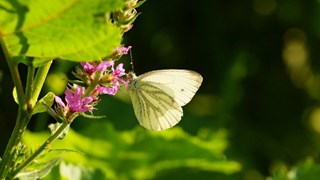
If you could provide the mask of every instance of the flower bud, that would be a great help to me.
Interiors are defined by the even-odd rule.
[[[123,8],[113,13],[113,23],[120,28],[121,28],[123,32],[125,32],[129,31],[132,27],[133,26],[132,24],[135,20],[139,14],[136,10],[135,8],[139,7],[141,4],[145,2],[145,1],[132,0],[128,0],[126,6]]]

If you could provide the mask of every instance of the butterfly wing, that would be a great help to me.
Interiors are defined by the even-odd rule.
[[[147,129],[157,131],[167,129],[177,124],[181,119],[183,112],[181,107],[190,101],[200,86],[202,81],[201,75],[193,71],[183,70],[158,70],[146,73],[138,77],[134,77],[129,85],[129,93],[131,97],[135,114],[141,125]]]
[[[176,102],[181,106],[183,106],[189,102],[190,102],[192,98],[201,85],[203,79],[201,75],[198,73],[194,71],[189,70],[167,69],[169,70],[159,70],[153,71],[143,74],[142,75],[138,77],[138,81],[143,81],[148,82],[154,84],[165,91],[168,94],[173,97]]]

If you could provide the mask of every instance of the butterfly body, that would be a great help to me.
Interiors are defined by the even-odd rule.
[[[130,95],[134,109],[135,114],[140,124],[147,129],[155,131],[158,131],[170,128],[177,124],[181,119],[183,115],[183,111],[181,107],[188,103],[192,98],[202,83],[202,76],[194,71],[186,70],[171,69],[167,70],[157,70],[148,72],[137,77],[134,73],[130,74],[131,78],[128,84],[128,91]]]

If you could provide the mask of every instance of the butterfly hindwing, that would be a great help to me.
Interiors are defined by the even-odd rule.
[[[150,83],[146,83],[142,81],[138,81],[136,84],[137,88],[130,92],[135,114],[140,124],[147,129],[157,131],[167,129],[177,124],[180,120],[183,114],[182,108],[178,105],[172,97],[167,95],[166,92]]]

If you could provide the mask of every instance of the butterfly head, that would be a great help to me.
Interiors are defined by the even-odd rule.
[[[128,87],[129,88],[133,85],[134,85],[135,80],[137,77],[133,71],[131,71],[127,73],[127,79],[126,77],[127,81]]]

